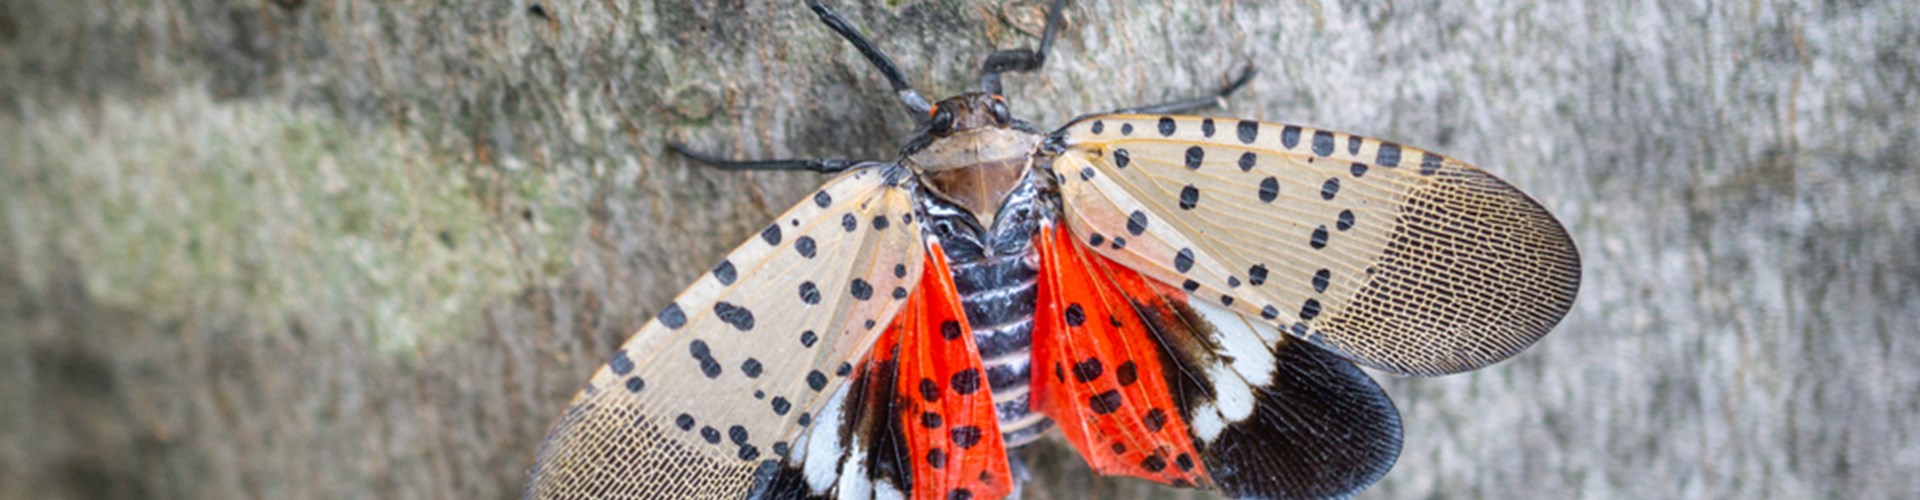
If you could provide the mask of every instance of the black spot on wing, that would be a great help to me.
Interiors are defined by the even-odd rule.
[[[735,266],[728,260],[724,260],[714,267],[712,271],[713,276],[723,285],[731,285],[737,280],[737,272]]]
[[[1315,131],[1313,139],[1312,151],[1315,155],[1322,156],[1330,156],[1334,149],[1335,143],[1332,133],[1325,131]]]
[[[1238,123],[1236,128],[1237,138],[1244,144],[1251,144],[1257,136],[1259,127],[1259,123],[1251,120],[1243,120]]]

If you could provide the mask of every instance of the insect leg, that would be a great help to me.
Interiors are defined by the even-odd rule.
[[[807,0],[807,4],[818,16],[821,20],[850,43],[878,69],[889,82],[898,97],[916,123],[926,120],[930,113],[931,103],[914,89],[897,66],[870,41],[861,34],[842,16],[825,5],[819,0]]]
[[[983,92],[995,95],[1003,94],[1000,76],[1001,72],[1016,71],[1024,72],[1037,70],[1044,64],[1046,55],[1063,20],[1064,0],[1055,0],[1050,7],[1041,42],[1037,49],[1015,49],[999,50],[989,54],[982,68],[981,86]]]
[[[753,160],[745,161],[728,160],[692,151],[678,143],[669,143],[668,147],[677,153],[697,162],[724,169],[734,170],[812,171],[822,173],[836,173],[864,163],[856,160],[822,158],[808,159]]]

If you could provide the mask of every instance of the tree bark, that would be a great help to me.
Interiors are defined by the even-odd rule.
[[[595,367],[688,281],[823,179],[812,175],[704,170],[666,152],[668,140],[735,158],[892,156],[911,128],[879,75],[797,3],[586,0],[457,2],[91,0],[79,2],[0,1],[0,327],[0,498],[496,498],[516,496],[544,431]],[[1122,7],[1077,2],[1044,70],[1006,78],[1015,113],[1046,128],[1083,113],[1199,95],[1251,63],[1260,73],[1217,114],[1314,125],[1422,145],[1479,164],[1532,194],[1566,222],[1584,253],[1585,281],[1577,306],[1556,332],[1519,358],[1470,374],[1433,379],[1381,378],[1403,412],[1407,443],[1397,466],[1367,497],[1912,497],[1920,494],[1920,367],[1920,148],[1920,10],[1910,2],[1164,2]],[[978,64],[991,49],[1036,45],[1045,1],[836,2],[932,99],[973,88]],[[1137,481],[1093,478],[1063,443],[1041,448],[1028,498],[1157,497],[1165,492]]]

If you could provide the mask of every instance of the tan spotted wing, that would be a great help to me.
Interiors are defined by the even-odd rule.
[[[1545,335],[1568,311],[1579,285],[1579,257],[1566,229],[1533,199],[1477,167],[1430,152],[1354,135],[1274,123],[1195,117],[1112,115],[1084,119],[1061,131],[1065,151],[1054,160],[1067,220],[1074,234],[1100,253],[1142,273],[1250,317],[1257,317],[1365,365],[1404,374],[1435,375],[1470,370],[1511,357]]]
[[[735,250],[627,340],[574,399],[571,408],[554,424],[539,454],[527,493],[532,498],[741,498],[782,456],[801,454],[802,431],[847,378],[905,302],[922,275],[926,249],[913,214],[912,191],[891,181],[905,175],[897,165],[859,168],[841,175]]]

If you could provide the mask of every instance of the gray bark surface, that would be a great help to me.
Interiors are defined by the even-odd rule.
[[[669,139],[736,158],[815,156],[888,159],[910,128],[878,75],[795,2],[192,0],[176,2],[0,0],[0,443],[0,498],[513,498],[547,426],[612,348],[722,254],[821,182],[820,176],[700,169],[665,152]],[[1920,179],[1920,5],[1912,2],[1165,1],[1118,7],[1078,1],[1045,70],[1007,78],[1015,113],[1046,127],[1082,113],[1184,97],[1216,86],[1244,62],[1261,72],[1220,114],[1314,125],[1422,145],[1480,165],[1536,196],[1569,226],[1584,255],[1585,281],[1577,305],[1557,331],[1521,357],[1469,374],[1433,379],[1381,378],[1405,416],[1406,446],[1395,470],[1363,497],[1902,498],[1920,492]],[[836,1],[933,98],[969,89],[978,61],[992,49],[1036,44],[1043,2],[1021,0],[868,2]],[[1140,497],[1165,494],[1134,480],[1093,479],[1063,443],[1043,448],[1028,498]]]

